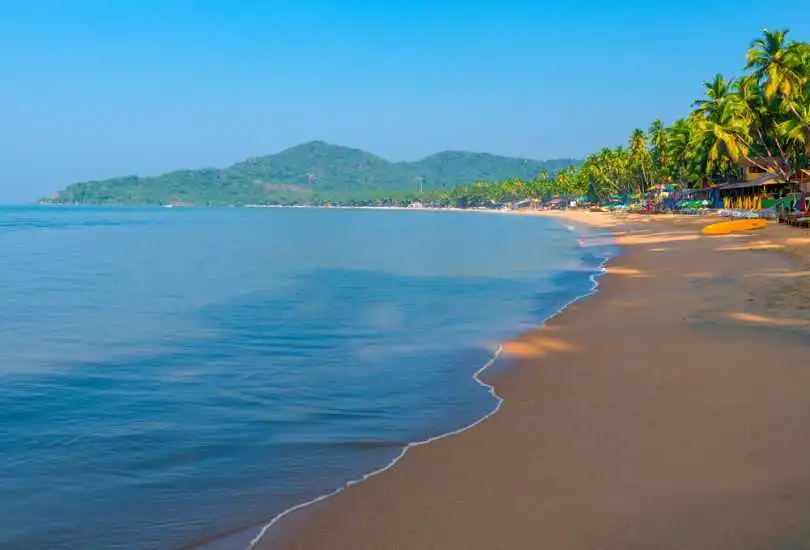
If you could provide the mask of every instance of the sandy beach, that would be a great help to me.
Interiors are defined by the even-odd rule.
[[[760,232],[709,238],[698,231],[708,221],[693,217],[612,215],[580,212],[555,213],[575,223],[595,224],[612,230],[623,253],[610,263],[596,294],[572,305],[546,325],[504,345],[507,365],[488,378],[504,401],[500,411],[468,431],[414,448],[390,470],[286,517],[256,545],[262,549],[466,549],[810,549],[810,233],[773,224]]]

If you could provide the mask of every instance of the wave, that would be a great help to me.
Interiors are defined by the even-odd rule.
[[[499,411],[503,403],[503,398],[497,394],[494,386],[484,381],[481,377],[488,369],[494,365],[503,352],[503,345],[499,344],[493,356],[481,367],[473,373],[472,379],[486,390],[496,401],[495,405],[491,411],[464,427],[422,440],[408,443],[402,448],[401,452],[386,465],[363,475],[359,478],[348,481],[342,486],[334,490],[288,508],[278,514],[262,527],[245,549],[253,550],[265,535],[284,518],[297,511],[323,501],[340,493],[352,486],[359,484],[388,470],[396,465],[407,453],[412,448],[422,446],[452,436],[457,435],[475,427],[489,418]],[[617,255],[616,251],[593,256],[600,259],[600,262],[589,278],[592,286],[587,292],[577,296],[567,302],[553,313],[542,320],[540,326],[544,325],[571,305],[595,294],[599,287],[598,279],[607,272],[606,263]],[[396,446],[396,442],[356,442],[355,445],[386,446]],[[583,248],[587,246],[584,240],[579,240],[578,245]],[[566,226],[567,230],[574,231],[580,229],[571,226]]]

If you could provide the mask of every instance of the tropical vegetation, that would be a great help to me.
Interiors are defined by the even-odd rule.
[[[796,181],[808,168],[810,157],[810,43],[789,40],[787,30],[766,31],[752,42],[746,56],[744,71],[739,77],[731,78],[718,74],[704,84],[704,96],[693,103],[691,112],[667,126],[660,120],[654,120],[646,130],[639,128],[632,131],[626,145],[604,148],[590,155],[577,167],[567,167],[552,174],[541,172],[532,179],[509,178],[493,184],[475,184],[436,193],[439,202],[455,202],[459,204],[475,204],[555,197],[585,197],[595,202],[602,202],[613,196],[644,195],[660,184],[678,184],[695,187],[714,182],[730,181],[739,176],[741,162],[776,175],[784,181]]]
[[[540,201],[560,197],[576,197],[598,203],[617,196],[645,195],[663,183],[695,187],[737,178],[741,161],[792,182],[808,167],[810,156],[810,43],[790,40],[788,30],[766,31],[750,44],[741,76],[731,78],[718,74],[704,83],[704,96],[694,101],[691,112],[667,125],[656,119],[645,129],[633,129],[625,145],[601,148],[580,162],[567,159],[540,162],[474,153],[444,152],[413,163],[393,163],[362,151],[315,142],[291,148],[276,155],[250,159],[223,170],[212,169],[179,171],[152,178],[130,177],[74,184],[45,201],[65,203],[147,203],[188,202],[198,204],[318,204],[393,205],[419,201],[436,206],[488,206],[525,201]]]
[[[542,171],[555,171],[577,162],[570,159],[542,161],[466,152],[442,152],[415,162],[391,162],[361,150],[318,142],[311,142],[290,148],[274,155],[251,158],[224,169],[180,170],[154,177],[132,176],[73,184],[41,202],[76,204],[131,204],[262,205],[336,202],[350,204],[365,204],[404,200],[408,197],[451,189],[468,182],[481,181],[497,181],[512,177],[525,180]]]

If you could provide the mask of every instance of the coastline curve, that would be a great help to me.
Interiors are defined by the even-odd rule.
[[[350,480],[334,490],[290,507],[282,511],[261,527],[257,534],[251,539],[245,550],[254,550],[271,529],[276,526],[285,518],[293,513],[318,503],[325,501],[351,487],[374,477],[392,468],[403,459],[411,448],[418,447],[465,432],[477,426],[498,412],[502,407],[504,400],[497,392],[495,386],[483,380],[481,376],[498,361],[504,350],[503,344],[499,344],[493,356],[482,366],[473,373],[472,379],[497,400],[491,411],[466,426],[419,441],[410,442],[402,448],[400,453],[385,465],[377,469],[367,473],[356,479]],[[538,326],[543,326],[570,306],[593,295],[598,291],[600,278],[607,273],[607,264],[619,254],[617,247],[617,253],[600,255],[600,261],[595,270],[589,277],[592,287],[586,292],[576,296],[541,321]],[[586,228],[565,224],[567,230],[575,232]],[[582,238],[576,241],[580,247],[585,248],[585,243]],[[611,241],[615,247],[615,240],[607,233]]]

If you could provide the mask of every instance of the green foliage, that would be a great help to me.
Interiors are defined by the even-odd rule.
[[[600,202],[616,195],[638,195],[650,191],[654,184],[674,182],[697,185],[708,179],[729,180],[739,175],[738,163],[742,160],[776,174],[788,182],[810,166],[810,44],[787,40],[787,31],[766,32],[753,42],[747,56],[746,74],[738,79],[728,79],[719,74],[704,84],[705,96],[693,103],[694,110],[668,127],[659,120],[654,120],[647,131],[633,129],[626,146],[602,149],[590,155],[577,167],[560,168],[551,177],[546,171],[530,179],[512,177],[498,182],[466,185],[445,193],[423,197],[423,201],[460,206],[482,206],[523,200],[585,195],[591,201]],[[762,157],[779,158],[781,162],[765,161]]]
[[[464,205],[479,205],[518,201],[522,199],[585,195],[593,202],[604,201],[614,195],[634,195],[649,192],[654,184],[677,182],[698,185],[705,179],[728,180],[739,175],[738,161],[744,160],[767,171],[775,172],[786,181],[793,179],[810,165],[810,44],[787,40],[787,31],[766,32],[753,42],[747,56],[746,74],[738,79],[727,79],[719,74],[704,84],[706,96],[693,103],[694,110],[668,127],[659,120],[654,120],[646,133],[640,129],[633,130],[625,147],[604,148],[588,156],[579,166],[560,169],[551,177],[546,173],[529,180],[507,179],[496,183],[465,186],[441,197],[441,201]],[[761,157],[778,157],[782,162],[764,161]]]
[[[294,147],[273,155],[248,159],[225,169],[182,170],[153,177],[132,176],[73,184],[44,202],[91,204],[154,204],[187,203],[202,205],[282,204],[336,202],[345,203],[382,201],[387,197],[400,197],[418,189],[433,190],[448,189],[479,180],[498,180],[513,176],[529,178],[543,169],[554,170],[573,164],[572,160],[539,161],[467,152],[442,152],[416,162],[391,162],[357,149],[332,145],[322,142],[312,142]]]
[[[787,40],[788,31],[765,31],[763,37],[753,41],[747,55],[746,73],[738,79],[727,79],[719,74],[704,84],[706,96],[692,103],[695,110],[666,128],[660,120],[654,121],[646,134],[640,129],[633,130],[627,147],[606,148],[587,157],[579,170],[580,178],[587,180],[588,195],[601,200],[610,195],[645,193],[654,184],[676,181],[696,185],[705,179],[728,180],[739,175],[738,163],[741,159],[775,174],[787,181],[797,178],[810,164],[810,44]],[[782,162],[764,161],[763,157],[779,158]]]
[[[314,142],[294,147],[278,154],[247,160],[226,169],[185,170],[150,178],[127,177],[71,185],[47,202],[118,204],[162,204],[180,201],[197,204],[249,204],[330,203],[364,205],[404,205],[416,200],[435,206],[478,207],[562,197],[587,197],[592,201],[606,201],[610,196],[646,193],[655,184],[674,182],[698,184],[705,179],[729,179],[739,174],[737,164],[741,159],[790,181],[810,164],[810,44],[787,40],[788,31],[764,31],[763,36],[753,41],[746,57],[746,73],[736,80],[719,75],[704,84],[706,96],[692,103],[694,110],[667,127],[658,119],[645,130],[634,129],[625,147],[603,148],[579,162],[568,159],[544,162],[465,152],[443,152],[417,162],[390,162],[360,150]],[[762,157],[776,157],[782,161],[762,164]]]

